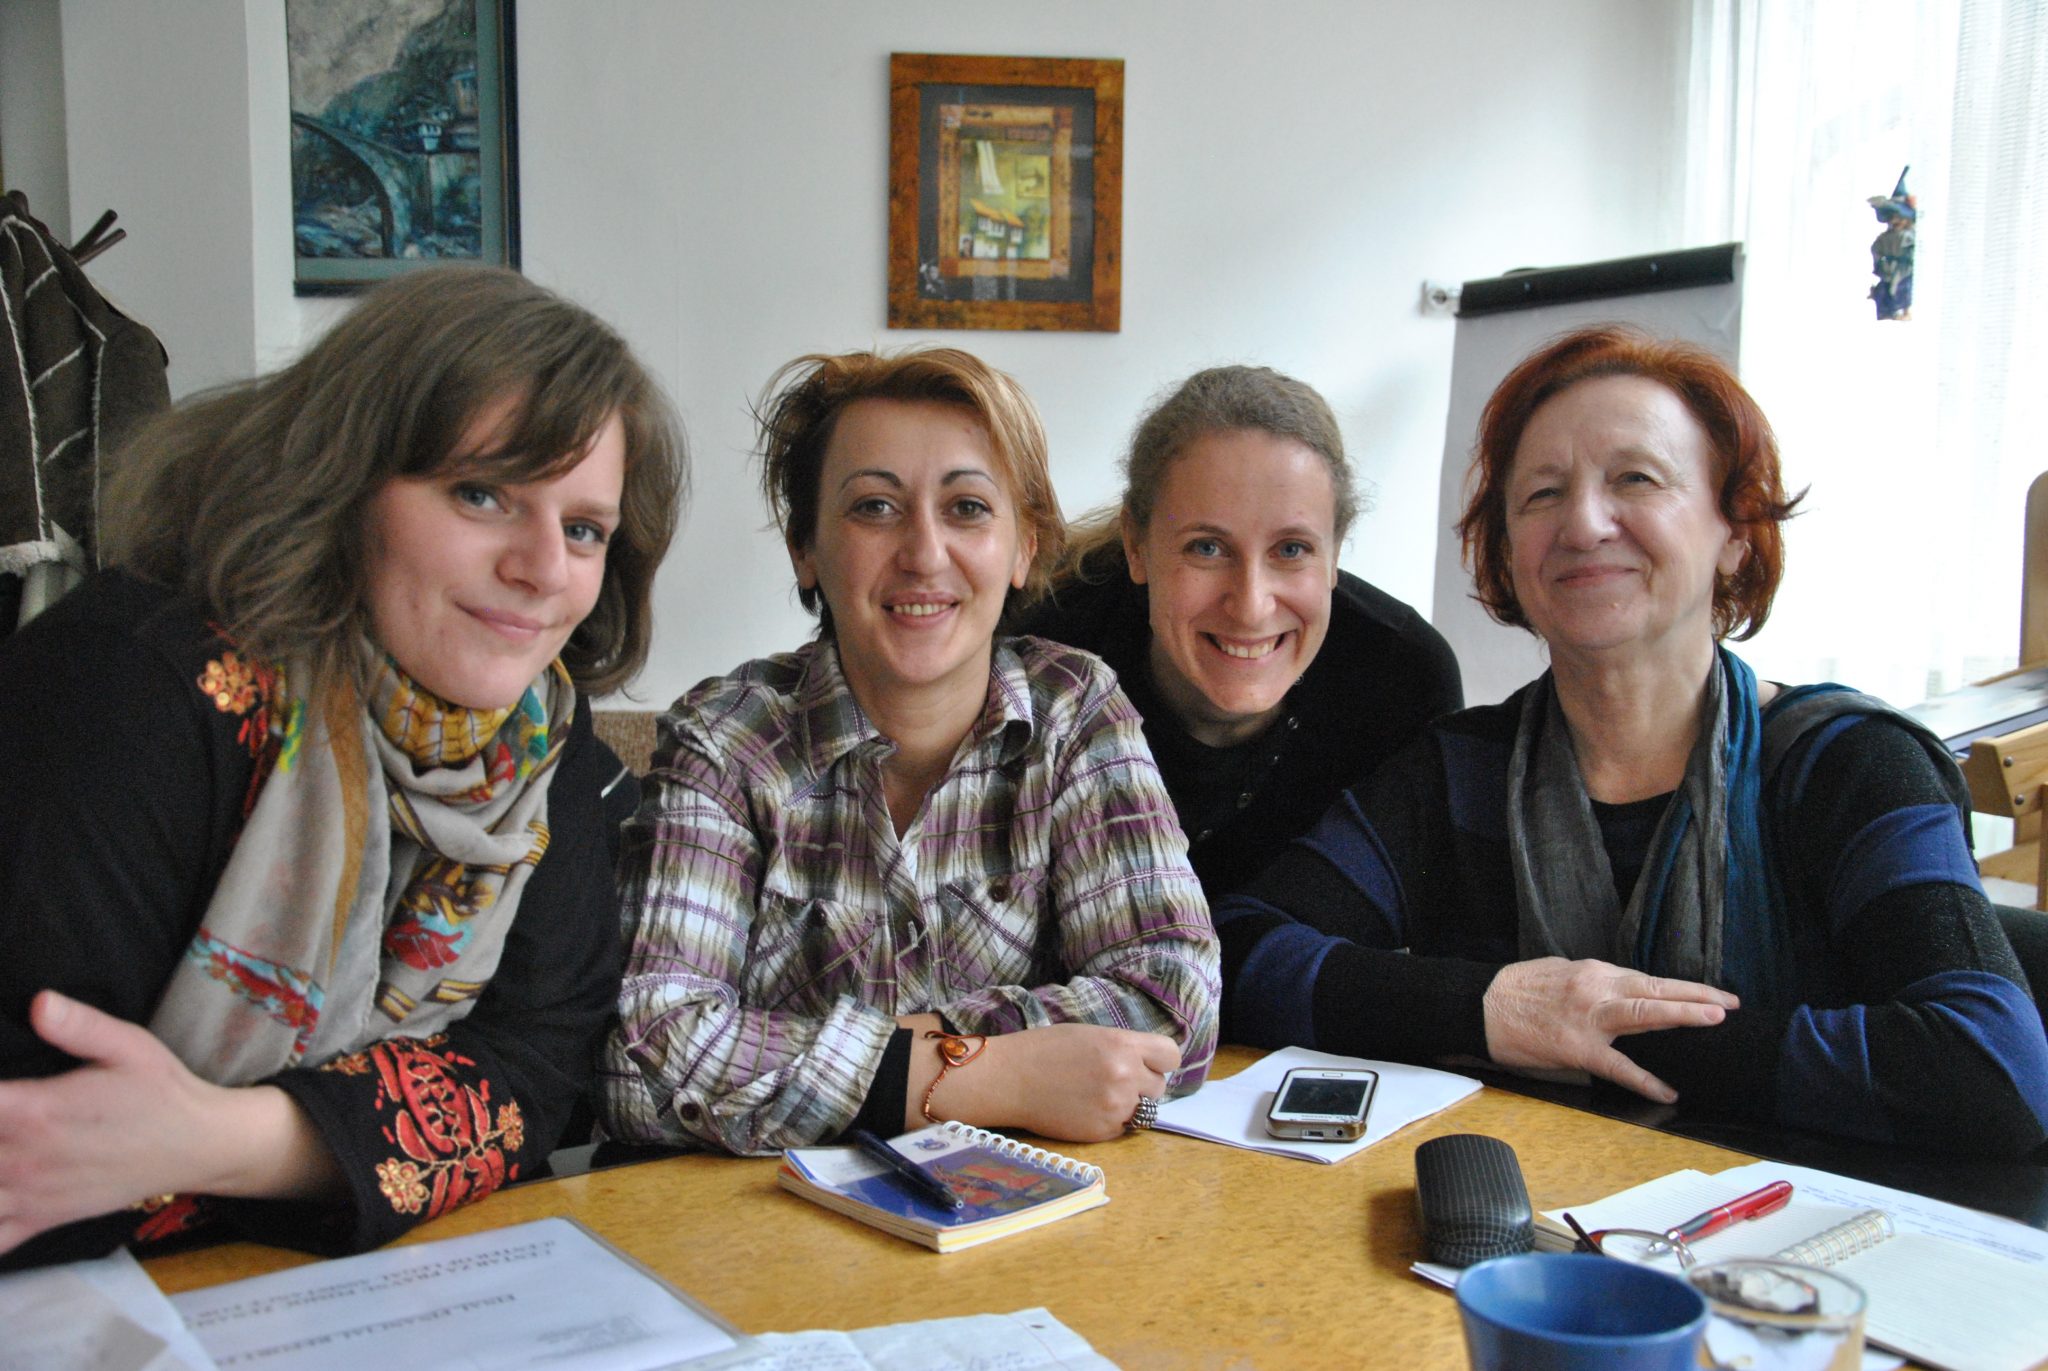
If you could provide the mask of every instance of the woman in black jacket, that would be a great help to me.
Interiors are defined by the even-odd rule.
[[[1016,629],[1093,651],[1110,663],[1144,720],[1145,733],[1189,840],[1192,865],[1212,901],[1251,878],[1314,822],[1343,789],[1359,782],[1430,720],[1463,704],[1458,665],[1443,637],[1408,606],[1338,567],[1338,555],[1360,503],[1335,416],[1314,388],[1265,367],[1224,366],[1195,373],[1143,417],[1125,459],[1126,491],[1120,503],[1079,523],[1052,591],[1024,613]]]

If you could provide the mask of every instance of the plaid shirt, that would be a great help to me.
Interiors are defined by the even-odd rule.
[[[649,796],[627,829],[621,882],[629,951],[618,1020],[604,1052],[601,1080],[610,1131],[631,1141],[702,1142],[745,1155],[834,1137],[854,1120],[901,1014],[936,1010],[960,1031],[995,1034],[1072,1021],[1170,1033],[1184,1048],[1177,1090],[1199,1085],[1214,1051],[1219,993],[1218,945],[1169,800],[1143,741],[1139,718],[1098,658],[1034,638],[997,640],[985,712],[900,840],[887,810],[881,766],[895,746],[872,727],[854,700],[829,642],[754,662],[694,689],[665,716]]]

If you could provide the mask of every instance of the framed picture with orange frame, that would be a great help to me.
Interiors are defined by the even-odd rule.
[[[1118,331],[1120,323],[1123,62],[1115,60],[897,54],[891,56],[890,205],[888,327],[927,328]]]

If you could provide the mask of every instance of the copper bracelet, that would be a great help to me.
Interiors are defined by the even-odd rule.
[[[937,1040],[936,1046],[941,1062],[939,1071],[925,1091],[921,1105],[921,1113],[929,1123],[938,1124],[944,1122],[932,1114],[931,1105],[934,1091],[950,1070],[965,1065],[978,1057],[987,1044],[986,1035],[976,1034],[957,1035],[928,1029],[922,1036],[927,1040]]]

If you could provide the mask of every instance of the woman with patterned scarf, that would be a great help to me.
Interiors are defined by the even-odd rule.
[[[382,286],[291,367],[196,398],[141,433],[125,453],[107,499],[104,570],[0,648],[0,694],[13,703],[11,782],[0,793],[0,1265],[67,1259],[220,1221],[245,1235],[328,1251],[363,1249],[530,1172],[547,1156],[588,1076],[618,986],[617,916],[599,793],[606,780],[583,692],[616,688],[645,661],[651,585],[683,497],[683,447],[668,404],[616,334],[582,309],[504,270],[430,269]]]
[[[1449,715],[1342,800],[1272,868],[1216,910],[1225,952],[1225,1036],[1414,1061],[1471,1056],[1515,1071],[1585,1073],[1694,1110],[1886,1142],[2017,1157],[2048,1136],[2048,1045],[2023,972],[1978,882],[1967,843],[1962,781],[1938,740],[1889,705],[1839,686],[1764,683],[1720,643],[1761,627],[1782,572],[1781,523],[1791,514],[1768,421],[1726,367],[1703,350],[1596,327],[1543,347],[1504,379],[1482,415],[1472,491],[1460,528],[1480,599],[1500,622],[1531,628],[1548,646],[1552,670],[1502,704]]]

